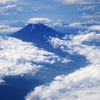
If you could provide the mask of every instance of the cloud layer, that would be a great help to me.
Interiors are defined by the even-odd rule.
[[[100,0],[55,0],[53,1],[60,2],[61,2],[65,4],[90,4],[100,2]]]
[[[32,73],[34,74],[40,69],[38,68],[44,67],[43,64],[44,63],[52,64],[58,61],[62,62],[63,63],[67,63],[71,61],[67,58],[62,58],[54,54],[55,53],[48,52],[35,46],[31,43],[24,42],[18,39],[10,37],[0,37],[0,83],[4,82],[3,81],[2,77],[6,76],[13,75],[11,76],[20,75]]]
[[[35,24],[40,23],[50,23],[51,21],[51,19],[45,18],[31,18],[25,23],[29,23],[27,24],[31,23]]]
[[[53,82],[49,84],[40,86],[35,88],[35,90],[27,95],[26,100],[38,100],[36,99],[43,100],[81,100],[79,99],[84,100],[95,100],[93,99],[98,100],[100,99],[100,86],[99,81],[100,83],[100,77],[99,79],[100,71],[99,73],[100,67],[98,66],[87,66],[86,68],[82,69],[79,70],[73,73],[68,75],[68,76],[63,75],[59,76],[57,76]]]
[[[20,1],[18,0],[0,0],[0,3],[3,4],[14,2]]]
[[[11,33],[15,32],[21,29],[21,27],[11,27],[8,25],[0,25],[0,34]]]
[[[99,30],[100,32],[100,25],[94,25],[92,26],[91,26],[87,29],[92,30]]]
[[[66,35],[62,40],[58,38],[53,38],[52,36],[50,40],[49,40],[54,48],[60,48],[65,52],[67,52],[73,55],[77,54],[78,55],[82,55],[86,57],[86,58],[90,63],[89,65],[84,68],[81,68],[70,74],[66,76],[67,75],[60,75],[56,77],[55,78],[51,83],[44,85],[39,86],[35,88],[33,92],[29,93],[25,98],[27,100],[38,100],[36,99],[43,100],[88,100],[99,100],[100,98],[100,78],[100,61],[99,63],[100,55],[100,47],[98,47],[91,45],[89,46],[85,44],[82,43],[85,41],[90,41],[90,42],[94,40],[100,39],[100,34],[98,33],[97,35],[95,32],[91,32],[91,33],[84,34],[80,34],[75,36],[73,35],[68,36]]]

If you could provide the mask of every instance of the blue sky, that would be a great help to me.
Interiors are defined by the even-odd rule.
[[[99,23],[100,21],[100,0],[69,0],[71,1],[65,0],[27,0],[1,0],[0,3],[0,34],[11,33],[12,33],[20,29],[26,25],[27,23],[28,25],[29,20],[32,19],[31,21],[31,23],[35,22],[32,20],[38,20],[43,23],[48,25],[49,26],[53,28],[53,27],[58,26],[61,28],[69,27],[70,24],[75,23],[81,23],[85,22],[85,24],[93,24],[93,21],[96,25],[98,21]],[[69,26],[64,26],[64,25],[68,25]]]
[[[0,35],[13,33],[19,30],[29,23],[37,23],[41,22],[57,30],[63,30],[62,32],[66,32],[66,33],[70,32],[70,34],[66,34],[63,38],[51,37],[47,38],[47,41],[51,44],[54,49],[57,48],[66,54],[68,53],[65,58],[63,58],[55,53],[47,51],[38,47],[34,44],[30,42],[25,42],[16,38],[4,36],[0,36],[0,84],[6,83],[4,78],[7,76],[16,76],[20,75],[23,78],[25,74],[29,75],[32,74],[32,77],[36,77],[33,75],[39,75],[43,79],[50,78],[51,75],[54,79],[47,84],[45,83],[41,85],[36,87],[28,92],[23,98],[26,100],[36,100],[37,98],[40,100],[100,100],[100,0],[0,0]],[[73,72],[66,74],[67,69],[63,69],[61,65],[65,63],[64,68],[70,67],[68,63],[72,63],[71,69],[77,67],[73,65],[74,61],[79,68]],[[86,65],[83,66],[84,61],[77,63],[77,56],[86,58]],[[54,74],[57,77],[53,77],[53,71],[57,76]],[[55,72],[54,68],[55,66],[57,70]],[[50,69],[46,64],[51,66]],[[59,67],[62,69],[59,72]],[[40,74],[43,72],[45,75]],[[60,66],[56,65],[58,63]],[[54,67],[52,67],[53,65],[54,63]],[[47,74],[46,76],[45,71]],[[61,74],[58,73],[61,72]]]

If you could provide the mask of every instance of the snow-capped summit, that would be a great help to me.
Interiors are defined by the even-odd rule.
[[[15,33],[10,36],[15,37],[16,37],[16,38],[24,40],[24,41],[35,42],[38,40],[38,41],[46,39],[44,37],[48,38],[49,37],[56,37],[56,36],[60,37],[64,35],[58,32],[43,24],[39,23],[40,24],[29,24],[22,29]]]
[[[43,24],[39,23],[40,24],[30,24],[23,28],[24,29],[29,30],[27,31],[38,30],[45,30],[46,28],[46,30],[50,28],[48,27]]]
[[[47,29],[46,30],[50,28],[46,26],[43,24],[39,23],[37,24],[31,24],[27,25],[31,28],[30,29],[34,30],[33,29],[43,30]]]

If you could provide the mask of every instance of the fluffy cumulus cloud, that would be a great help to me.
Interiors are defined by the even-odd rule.
[[[88,27],[89,30],[99,30],[100,32],[100,25],[96,25]]]
[[[33,24],[40,23],[50,23],[52,20],[48,18],[30,18],[26,23],[26,24],[29,23],[35,23]]]
[[[100,98],[100,86],[99,81],[100,83],[100,77],[99,79],[100,71],[99,73],[100,67],[98,66],[89,66],[83,69],[81,69],[71,74],[70,74],[67,76],[64,75],[55,77],[55,79],[52,83],[45,85],[40,86],[35,88],[35,90],[27,95],[26,100],[38,100],[36,99],[43,100],[88,100],[86,99],[91,100],[99,100]]]
[[[73,3],[78,4],[88,4],[100,2],[100,0],[95,0],[97,1],[93,0],[55,0],[53,1],[60,2],[61,2],[65,4],[75,4]]]
[[[8,25],[0,25],[0,34],[4,34],[11,33],[15,32],[21,29],[21,27],[11,27]]]
[[[90,41],[90,42],[94,40],[100,39],[100,34],[98,33],[97,35],[95,32],[91,32],[91,33],[84,34],[80,34],[75,36],[72,35],[68,36],[66,35],[62,40],[58,38],[52,38],[48,41],[51,42],[52,46],[56,48],[60,48],[65,52],[67,52],[73,55],[76,54],[85,56],[86,58],[86,59],[91,63],[84,68],[81,68],[70,74],[66,76],[67,75],[62,75],[55,77],[54,81],[48,84],[39,86],[35,88],[33,92],[29,93],[25,98],[27,100],[38,100],[36,99],[43,100],[99,100],[100,98],[100,76],[100,61],[99,63],[100,57],[100,47],[99,47],[92,45],[87,45],[82,43],[85,41]]]
[[[66,63],[70,61],[66,58],[61,58],[53,53],[42,50],[35,46],[31,43],[24,42],[15,38],[9,37],[0,37],[0,83],[4,82],[3,81],[3,77],[6,76],[12,75],[13,76],[17,75],[21,75],[30,73],[35,74],[35,72],[39,70],[39,68],[44,67],[44,66],[40,64],[44,63],[52,64],[55,63],[57,61],[59,61],[63,63]]]
[[[68,37],[67,38],[71,39],[71,41],[69,40],[65,41],[67,40],[60,40],[59,38],[51,38],[50,43],[51,41],[51,43],[54,48],[58,48],[58,47],[62,49],[63,51],[68,52],[71,54],[75,54],[73,53],[77,52],[77,54],[85,56],[89,62],[94,63],[99,63],[100,56],[99,49],[97,47],[93,46],[88,46],[84,44],[81,44],[85,41],[86,41],[90,42],[94,40],[97,41],[99,41],[100,37],[100,34],[96,34],[95,32],[90,32],[92,33],[84,34],[77,35],[75,36],[71,35]],[[65,37],[63,38],[65,39]]]

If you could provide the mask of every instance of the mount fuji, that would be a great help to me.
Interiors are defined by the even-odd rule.
[[[60,38],[64,37],[64,34],[56,31],[49,27],[41,23],[37,23],[39,24],[29,24],[22,29],[10,35],[12,37],[14,37],[22,40],[27,42],[31,42],[35,44],[37,47],[42,48],[45,50],[52,52],[53,52],[59,55],[60,53],[60,56],[66,55],[64,54],[66,53],[62,52],[62,50],[56,48],[54,49],[52,45],[48,42],[49,37],[56,37]]]
[[[58,32],[43,24],[39,23],[40,24],[30,24],[26,26],[22,29],[15,33],[10,36],[15,37],[17,37],[15,38],[22,39],[24,41],[31,42],[40,43],[41,44],[45,41],[47,41],[45,40],[49,37],[60,37],[65,36],[63,34]]]

